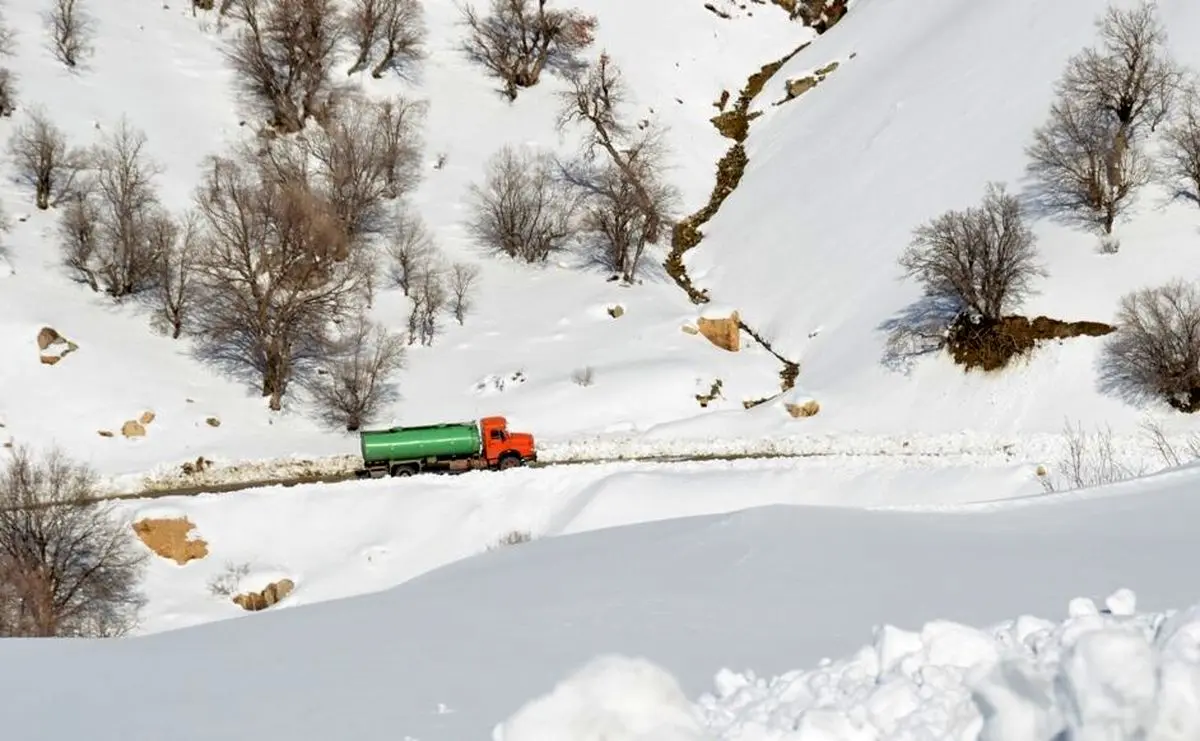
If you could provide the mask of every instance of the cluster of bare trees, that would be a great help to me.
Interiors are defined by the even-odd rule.
[[[135,626],[143,600],[139,587],[146,554],[109,506],[96,500],[96,478],[91,470],[54,450],[37,459],[25,448],[16,448],[0,472],[0,636],[39,637],[104,637],[122,635]]]
[[[560,130],[576,127],[582,131],[582,148],[578,156],[563,160],[548,153],[505,147],[490,159],[484,181],[471,187],[469,231],[480,246],[530,263],[544,261],[552,254],[581,243],[598,262],[630,283],[635,280],[646,247],[657,244],[668,234],[676,193],[663,176],[666,164],[661,130],[650,122],[635,124],[622,117],[626,91],[619,71],[608,55],[602,53],[597,62],[567,74],[571,86],[563,93],[558,122]]]
[[[480,271],[477,265],[459,262],[450,263],[437,247],[424,222],[415,212],[405,208],[396,214],[388,240],[388,252],[390,256],[390,275],[394,284],[402,289],[413,305],[408,322],[408,342],[431,345],[437,334],[441,315],[448,312],[461,326],[472,306]]]
[[[1194,87],[1185,85],[1187,74],[1165,51],[1166,35],[1153,3],[1145,0],[1130,8],[1111,5],[1099,22],[1100,44],[1071,57],[1057,85],[1057,97],[1044,124],[1037,129],[1028,151],[1030,172],[1039,183],[1039,200],[1046,211],[1111,236],[1115,223],[1139,190],[1160,175],[1190,182],[1189,149],[1200,164],[1200,132],[1186,111],[1197,109]],[[1166,168],[1158,167],[1146,154],[1146,144],[1161,124],[1170,120],[1181,89],[1185,90],[1184,116],[1171,125],[1164,142],[1167,154]]]
[[[345,61],[348,46],[354,51],[347,73],[351,75],[370,67],[372,76],[378,78],[391,69],[401,74],[422,58],[426,32],[421,0],[354,0],[344,13],[336,0],[222,0],[218,12],[241,23],[226,53],[248,103],[265,117],[273,132],[286,134],[300,131],[310,118],[324,124],[347,91],[334,80],[334,70]]]
[[[470,4],[462,9],[463,22],[467,29],[467,35],[460,46],[465,55],[502,83],[504,92],[510,100],[515,100],[519,89],[532,87],[537,84],[544,70],[576,75],[585,65],[578,56],[594,42],[597,19],[574,9],[547,8],[548,0],[490,0],[488,14],[482,15]]]

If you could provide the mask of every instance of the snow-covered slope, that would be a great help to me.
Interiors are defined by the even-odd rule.
[[[461,329],[450,319],[433,348],[412,348],[406,369],[396,376],[402,397],[377,422],[422,423],[508,413],[514,425],[548,440],[584,433],[625,432],[704,413],[695,398],[720,377],[724,392],[708,409],[733,408],[778,388],[777,363],[760,349],[730,355],[681,330],[697,313],[651,258],[643,286],[621,288],[571,255],[545,266],[527,267],[481,254],[464,232],[466,188],[483,176],[485,159],[505,144],[530,145],[568,153],[573,144],[554,131],[560,80],[550,76],[511,105],[495,93],[495,84],[456,49],[463,33],[454,3],[427,1],[428,57],[414,81],[356,79],[373,95],[401,93],[428,102],[424,179],[411,199],[449,259],[478,263],[483,270],[475,308]],[[300,394],[279,414],[269,414],[258,394],[192,359],[189,343],[154,335],[142,305],[117,306],[67,278],[56,240],[57,211],[36,212],[30,192],[10,181],[6,162],[0,200],[14,222],[6,241],[12,275],[0,279],[0,337],[5,359],[0,365],[0,422],[5,440],[41,446],[56,443],[108,473],[132,473],[204,457],[218,462],[297,455],[321,456],[356,452],[355,438],[316,425]],[[0,139],[6,139],[28,109],[40,105],[77,145],[88,145],[115,128],[122,116],[147,135],[146,151],[163,169],[156,181],[165,203],[177,213],[188,205],[200,176],[200,161],[246,133],[221,48],[234,32],[203,11],[194,18],[188,2],[163,4],[124,2],[90,4],[95,24],[94,53],[75,74],[52,59],[38,4],[10,3],[6,10],[18,44],[8,64],[18,77],[20,107],[13,118],[0,120]],[[778,56],[813,34],[773,7],[723,20],[693,0],[672,0],[630,13],[622,2],[589,0],[578,5],[602,21],[593,56],[607,49],[630,80],[632,117],[652,110],[672,131],[673,172],[688,209],[705,200],[724,141],[708,121],[721,89],[735,90],[763,53]],[[55,366],[40,365],[35,338],[48,325],[80,347]],[[410,306],[397,289],[388,287],[378,299],[375,316],[396,331],[404,328]],[[147,411],[156,415],[143,440],[100,436]],[[591,367],[592,384],[584,387],[572,377]],[[657,44],[662,28],[673,28],[673,44]],[[626,312],[617,320],[606,311],[619,304]]]
[[[1193,524],[1200,513],[1196,469],[1080,494],[968,512],[921,513],[868,512],[822,507],[776,506],[542,539],[451,564],[386,592],[117,641],[0,641],[0,703],[11,733],[36,741],[84,736],[102,741],[170,734],[181,741],[226,737],[456,740],[487,737],[491,728],[599,653],[643,656],[671,672],[691,699],[713,690],[713,677],[724,668],[768,678],[803,666],[840,683],[819,691],[814,701],[840,710],[845,696],[878,691],[875,703],[856,710],[918,718],[941,701],[963,709],[960,668],[1010,645],[1005,636],[1038,636],[1048,625],[1027,619],[997,632],[1000,642],[942,625],[923,631],[929,644],[878,685],[869,669],[873,638],[873,627],[888,624],[911,631],[938,619],[983,627],[1024,614],[1055,618],[1076,595],[1100,600],[1124,587],[1136,592],[1139,608],[1152,611],[1193,604],[1197,596],[1186,567],[1200,556]],[[711,717],[714,728],[729,728],[731,711],[746,706],[746,719],[771,708],[763,686],[731,694],[739,681],[725,675]],[[781,734],[806,702],[799,682],[779,710],[763,720]],[[895,632],[882,638],[889,652],[922,648]],[[1083,617],[1064,632],[1071,639],[1097,620]],[[910,678],[921,667],[922,688],[913,696]],[[848,664],[819,664],[826,657],[847,657]]]
[[[896,369],[886,354],[887,331],[919,300],[919,286],[902,280],[896,261],[915,227],[945,211],[977,204],[988,181],[1002,181],[1019,194],[1024,188],[1025,147],[1048,113],[1054,85],[1070,55],[1097,42],[1096,20],[1105,9],[1105,0],[982,2],[856,0],[846,18],[787,63],[768,84],[754,107],[763,115],[753,123],[746,147],[750,162],[742,182],[705,229],[705,239],[684,258],[693,282],[724,304],[733,305],[779,352],[801,363],[800,384],[821,403],[822,411],[806,425],[817,430],[936,432],[970,429],[1013,435],[1061,429],[1065,416],[1089,426],[1108,422],[1122,434],[1146,412],[1098,392],[1097,353],[1102,341],[1083,338],[1043,347],[1027,362],[995,376],[964,372],[943,354],[912,358],[911,369]],[[1096,237],[1039,219],[1033,224],[1048,276],[1021,310],[1025,315],[1111,322],[1121,294],[1200,270],[1200,254],[1194,249],[1199,210],[1182,200],[1167,205],[1163,188],[1151,186],[1139,196],[1130,220],[1118,223],[1119,254],[1098,254]],[[1193,2],[1158,2],[1172,55],[1195,70],[1199,62],[1200,10]],[[834,62],[840,63],[817,87],[776,108],[788,82]]]

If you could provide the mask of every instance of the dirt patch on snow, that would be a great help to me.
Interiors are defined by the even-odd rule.
[[[1100,337],[1115,331],[1115,327],[1101,322],[1085,321],[1068,322],[1041,316],[1031,320],[1023,316],[1013,315],[994,321],[971,322],[965,319],[960,320],[950,327],[947,339],[947,347],[956,363],[970,370],[996,371],[1004,368],[1015,358],[1026,355],[1044,342],[1080,337]]]
[[[139,539],[156,554],[163,558],[175,561],[179,565],[184,565],[192,560],[201,559],[208,555],[208,546],[206,542],[194,534],[195,525],[185,517],[181,518],[150,518],[139,520],[132,526]]]

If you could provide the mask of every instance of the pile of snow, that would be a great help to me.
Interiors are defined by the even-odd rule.
[[[1059,623],[1026,615],[981,630],[947,620],[931,621],[915,632],[888,625],[877,629],[874,641],[848,657],[767,679],[723,669],[715,678],[716,691],[703,695],[694,706],[686,702],[677,680],[663,668],[645,659],[606,654],[588,663],[494,728],[493,741],[639,741],[650,738],[674,741],[829,741],[897,741],[917,739],[956,741],[1048,741],[1052,739],[1186,741],[1200,736],[1200,604],[1183,611],[1137,613],[1134,592],[1122,588],[1108,597],[1102,610],[1088,597],[1071,600],[1068,617]]]

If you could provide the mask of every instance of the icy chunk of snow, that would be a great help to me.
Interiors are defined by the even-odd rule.
[[[1134,614],[1136,610],[1136,596],[1134,592],[1126,588],[1122,588],[1117,590],[1107,597],[1105,601],[1106,607],[1113,615],[1124,616],[1130,616]]]

